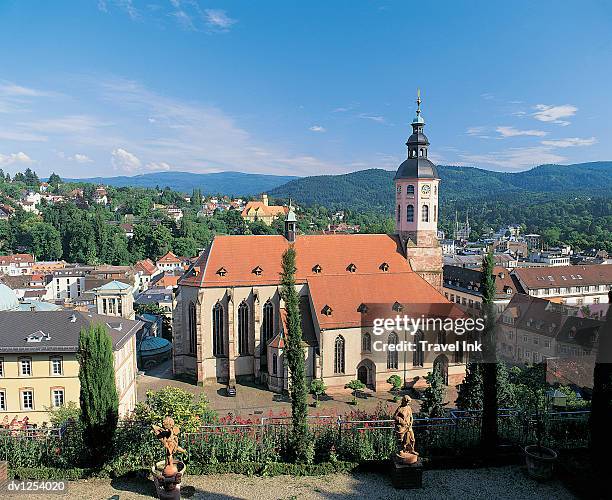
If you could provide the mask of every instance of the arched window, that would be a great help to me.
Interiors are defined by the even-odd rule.
[[[334,363],[334,373],[339,374],[345,374],[345,341],[342,336],[338,336],[335,340]]]
[[[423,205],[422,208],[422,222],[429,222],[429,206],[427,205]]]
[[[238,347],[239,355],[246,355],[250,354],[249,349],[249,307],[246,302],[243,301],[240,305],[238,309]]]
[[[213,352],[214,356],[220,357],[224,355],[224,313],[223,306],[218,302],[213,308]]]
[[[399,222],[401,219],[401,207],[398,203],[397,210],[397,221]]]
[[[414,185],[408,185],[407,188],[407,195],[410,196],[414,196],[415,190],[415,189]]]
[[[364,333],[362,339],[362,351],[365,352],[370,352],[371,350],[371,337],[369,333]]]
[[[413,354],[413,366],[418,366],[422,367],[424,364],[424,351],[421,343],[424,339],[424,335],[422,331],[418,330],[414,336],[414,342],[415,344]]]
[[[407,222],[414,222],[414,206],[412,205],[408,205],[407,208]]]
[[[189,329],[189,354],[196,354],[197,350],[197,334],[196,311],[196,307],[194,303],[190,302],[188,311],[189,315],[189,321],[188,325]]]
[[[262,348],[265,352],[265,347],[271,339],[273,335],[274,319],[274,307],[271,301],[269,300],[264,304],[263,311],[263,322],[262,327],[263,339]]]
[[[398,343],[398,338],[396,334],[392,332],[389,336],[388,339],[387,363],[387,369],[398,369],[398,352],[399,351],[395,350]],[[391,345],[396,347],[390,348]]]
[[[273,354],[272,361],[272,373],[273,375],[277,375],[278,370],[277,368],[278,358],[277,354]]]

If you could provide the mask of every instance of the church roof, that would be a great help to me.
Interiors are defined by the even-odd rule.
[[[318,275],[341,276],[352,274],[412,273],[412,271],[401,249],[401,244],[396,235],[374,234],[329,234],[325,235],[297,235],[294,245],[296,251],[297,281],[304,283],[309,277]],[[283,252],[289,247],[289,243],[285,237],[280,235],[220,235],[215,237],[209,250],[202,253],[194,265],[179,281],[179,285],[203,287],[250,286],[261,285],[280,285],[281,261]],[[387,272],[381,269],[383,262],[389,266]]]
[[[370,274],[351,274],[343,276],[325,276],[321,275],[309,277],[307,281],[313,303],[313,307],[321,329],[335,329],[367,326],[371,326],[371,320],[375,317],[393,317],[398,313],[393,311],[392,307],[396,302],[401,306],[402,314],[417,318],[421,315],[441,317],[460,317],[464,314],[457,306],[451,303],[431,285],[414,272],[402,272],[391,274],[386,273]],[[368,314],[364,314],[362,305],[367,306]]]
[[[439,175],[436,167],[433,162],[426,158],[419,157],[417,158],[408,158],[400,165],[395,176],[395,180],[401,179],[428,178],[439,179]]]

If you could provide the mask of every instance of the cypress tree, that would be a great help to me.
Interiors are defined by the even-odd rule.
[[[292,245],[283,255],[282,259],[281,292],[285,305],[287,320],[287,334],[285,351],[287,358],[290,376],[289,390],[292,406],[292,426],[290,440],[294,461],[301,463],[306,463],[311,461],[313,451],[311,441],[308,436],[307,415],[307,399],[308,391],[305,373],[305,360],[302,342],[301,318],[299,308],[299,296],[295,288],[296,256],[295,250]]]
[[[92,464],[102,464],[110,449],[118,421],[118,396],[116,387],[112,343],[112,337],[102,325],[96,324],[84,329],[80,332],[78,357],[80,365],[79,377],[80,385],[80,402],[81,410],[80,417],[84,432],[84,439],[90,454]]]
[[[485,322],[483,341],[483,351],[485,356],[481,367],[483,383],[483,405],[481,435],[482,444],[484,449],[493,452],[497,444],[498,431],[497,415],[498,411],[497,392],[497,373],[495,331],[495,307],[493,303],[496,291],[495,280],[493,273],[494,261],[492,250],[491,249],[483,259],[481,279],[481,291],[483,299],[483,310]]]
[[[457,408],[461,410],[481,410],[482,408],[483,391],[482,384],[482,375],[479,363],[475,362],[469,362],[466,366],[466,374],[463,382],[459,385],[456,403]]]
[[[420,409],[421,413],[427,417],[432,418],[440,418],[445,416],[444,408],[447,404],[444,402],[445,396],[445,388],[442,376],[438,367],[434,367],[436,368],[425,377],[428,383],[428,387],[425,389]]]

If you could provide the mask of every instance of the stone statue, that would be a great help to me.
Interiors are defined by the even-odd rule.
[[[161,427],[157,425],[153,424],[152,429],[153,434],[161,441],[166,450],[166,454],[165,467],[162,472],[165,477],[170,477],[177,474],[178,470],[174,461],[174,454],[178,452],[184,453],[185,451],[178,443],[178,435],[180,431],[179,427],[174,425],[174,420],[170,417],[165,417]]]
[[[412,428],[413,422],[413,414],[410,405],[411,397],[404,395],[400,404],[394,414],[394,428],[399,444],[399,450],[395,458],[397,462],[404,464],[414,464],[418,459],[418,453],[414,450],[415,442],[414,433]]]

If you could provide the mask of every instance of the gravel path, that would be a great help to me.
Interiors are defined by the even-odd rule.
[[[298,499],[399,499],[403,498],[436,499],[483,499],[488,500],[507,498],[515,500],[540,499],[562,500],[575,498],[559,482],[537,483],[527,478],[524,469],[520,467],[504,467],[503,468],[425,471],[423,479],[424,489],[397,491],[391,486],[389,478],[373,474],[338,474],[319,477],[308,477],[298,478],[285,476],[269,478],[234,475],[225,475],[186,477],[183,488],[183,497],[195,499],[248,499],[263,500]],[[70,483],[67,497],[81,500],[110,499],[114,500],[151,499],[154,493],[151,483],[134,481],[89,480]],[[59,499],[67,496],[20,495],[19,498],[37,500],[44,498]]]

